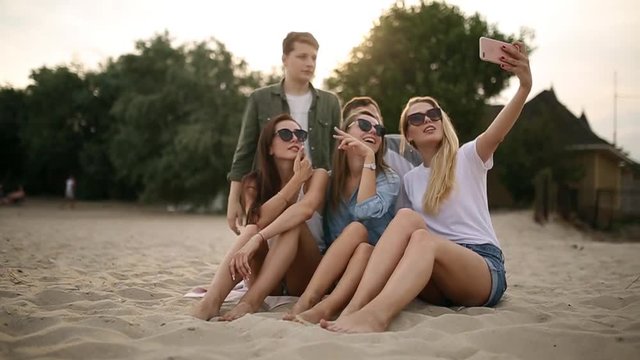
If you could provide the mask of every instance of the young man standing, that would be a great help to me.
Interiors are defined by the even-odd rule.
[[[243,116],[239,138],[228,179],[231,183],[227,211],[228,226],[238,235],[238,227],[243,217],[243,212],[240,204],[241,178],[253,169],[258,137],[262,127],[271,117],[283,113],[288,113],[308,131],[309,137],[305,144],[305,151],[314,167],[329,169],[333,150],[333,128],[340,125],[340,102],[335,94],[314,88],[311,83],[315,71],[317,54],[319,47],[317,40],[309,32],[289,32],[282,43],[283,52],[282,59],[286,77],[279,83],[270,85],[256,90],[251,94]]]

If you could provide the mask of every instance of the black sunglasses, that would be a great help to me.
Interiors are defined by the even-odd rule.
[[[374,130],[375,128],[375,134],[380,137],[384,136],[386,133],[386,128],[379,124],[373,124],[369,121],[361,118],[350,124],[347,128],[349,128],[355,124],[357,123],[359,128],[364,132],[369,132],[373,126]]]
[[[427,118],[433,121],[440,121],[442,118],[442,112],[440,108],[433,108],[428,110],[424,113],[414,113],[407,116],[407,120],[410,125],[416,126],[420,126],[425,123]]]
[[[307,131],[300,129],[298,129],[292,130],[284,128],[286,129],[281,129],[277,131],[276,131],[275,135],[279,136],[282,141],[288,142],[292,140],[294,135],[298,140],[299,142],[303,142],[307,140],[308,135]]]

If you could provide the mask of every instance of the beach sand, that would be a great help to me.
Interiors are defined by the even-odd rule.
[[[528,211],[493,213],[493,221],[506,257],[508,289],[501,303],[495,308],[449,308],[432,306],[416,301],[407,307],[384,334],[336,335],[321,328],[278,320],[290,305],[247,316],[230,323],[206,322],[191,318],[188,314],[196,300],[182,297],[194,286],[207,284],[233,238],[221,216],[168,213],[160,210],[115,203],[78,203],[75,210],[62,209],[56,201],[30,200],[21,206],[0,208],[0,358],[5,359],[309,359],[341,358],[366,359],[640,359],[640,243],[612,243],[597,241],[559,222],[538,226]]]

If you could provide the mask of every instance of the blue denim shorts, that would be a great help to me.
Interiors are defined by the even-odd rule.
[[[502,251],[495,245],[487,243],[488,244],[458,244],[473,251],[483,257],[489,267],[492,283],[490,295],[487,301],[483,306],[492,307],[496,305],[502,297],[507,288],[506,273],[504,265],[504,257]]]

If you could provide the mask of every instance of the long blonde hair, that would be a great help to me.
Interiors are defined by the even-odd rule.
[[[337,209],[343,196],[345,184],[350,174],[350,169],[348,165],[346,152],[336,149],[333,156],[332,173],[330,183],[330,203],[332,209]],[[358,119],[359,115],[368,115],[378,120],[381,126],[383,123],[380,114],[374,114],[365,109],[359,109],[349,114],[347,118],[342,121],[340,129],[347,132],[349,125],[353,123]],[[384,136],[382,136],[380,146],[378,150],[375,154],[376,176],[382,172],[386,172],[389,168],[384,159],[386,144]],[[337,147],[340,142],[336,142]]]
[[[446,113],[442,111],[443,138],[437,150],[430,163],[431,172],[430,179],[425,193],[422,200],[423,209],[427,214],[434,215],[438,213],[441,205],[449,196],[453,190],[455,182],[456,157],[459,146],[459,141],[454,127],[450,119]],[[400,117],[400,131],[402,135],[400,150],[403,152],[407,141],[407,132],[409,124],[407,120],[409,108],[415,104],[420,103],[427,103],[436,108],[440,108],[436,100],[430,97],[414,97],[408,101]]]

